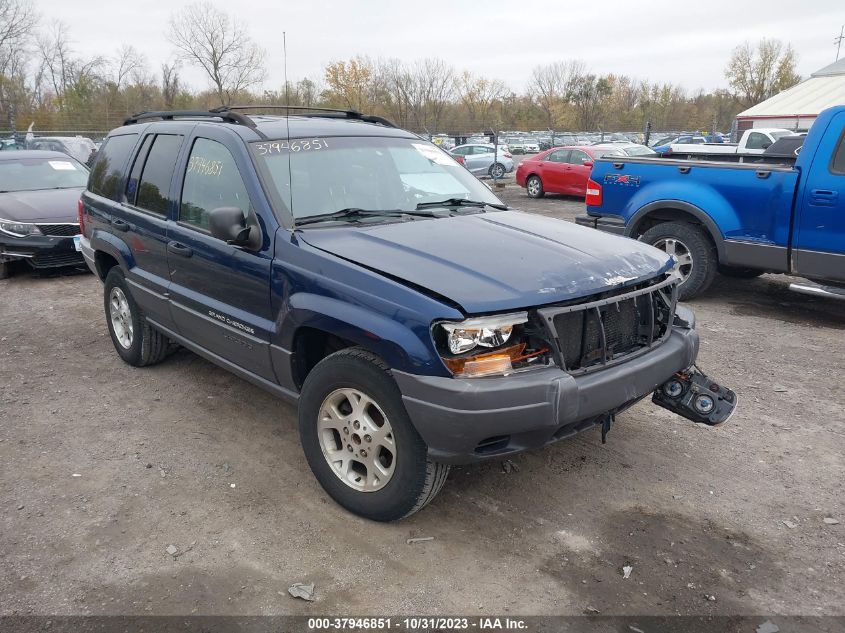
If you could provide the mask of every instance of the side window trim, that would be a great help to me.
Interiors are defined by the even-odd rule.
[[[144,212],[147,211],[136,206],[136,202],[138,194],[138,190],[142,174],[151,148],[154,142],[155,133],[149,133],[144,135],[136,155],[130,167],[124,191],[125,203],[134,209]],[[129,187],[135,179],[135,189],[130,200]],[[136,165],[139,171],[135,175]],[[150,140],[149,144],[146,143]]]

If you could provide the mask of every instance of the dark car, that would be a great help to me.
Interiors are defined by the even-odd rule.
[[[32,150],[21,150],[0,154],[0,279],[9,275],[8,262],[22,259],[35,269],[85,265],[81,254],[77,249],[79,230],[77,210],[79,199],[88,179],[88,170],[75,159],[57,152]]]
[[[676,304],[672,257],[650,246],[562,221],[509,210],[490,190],[440,148],[379,118],[339,110],[285,117],[243,114],[245,109],[234,108],[208,113],[151,113],[135,116],[110,134],[98,154],[80,209],[85,260],[103,282],[106,323],[118,355],[134,367],[160,362],[177,343],[298,406],[300,438],[311,470],[328,493],[344,507],[375,520],[395,520],[418,511],[439,492],[451,465],[497,458],[556,441],[597,425],[606,434],[614,417],[670,379],[669,398],[692,393],[675,384],[696,359],[698,344],[692,312]]]

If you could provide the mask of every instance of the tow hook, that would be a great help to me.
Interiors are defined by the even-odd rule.
[[[694,422],[714,426],[718,425],[728,420],[736,409],[737,399],[735,392],[720,384],[707,376],[694,365],[686,370],[677,373],[656,389],[651,400],[656,404]]]

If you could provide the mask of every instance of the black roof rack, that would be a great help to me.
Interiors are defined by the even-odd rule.
[[[196,118],[217,118],[227,122],[245,125],[251,128],[256,128],[255,123],[248,117],[236,112],[231,112],[226,109],[223,108],[209,111],[197,110],[150,111],[135,114],[124,120],[124,125],[129,125],[152,119],[171,120],[179,118],[195,119]]]
[[[210,111],[216,113],[226,113],[237,114],[236,111],[249,110],[295,110],[297,116],[310,117],[344,118],[379,124],[388,127],[396,128],[395,124],[386,118],[374,115],[367,115],[353,109],[340,109],[308,106],[268,105],[236,105],[234,106],[222,106]]]

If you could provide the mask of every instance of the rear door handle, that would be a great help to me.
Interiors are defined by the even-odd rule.
[[[820,205],[834,205],[838,199],[838,191],[817,189],[813,189],[810,193],[811,202]]]
[[[111,221],[111,224],[116,230],[124,232],[128,231],[130,229],[130,225],[126,222],[122,220],[116,219]]]
[[[175,255],[183,257],[191,257],[193,252],[191,248],[184,245],[176,241],[172,241],[167,244],[167,250]]]

